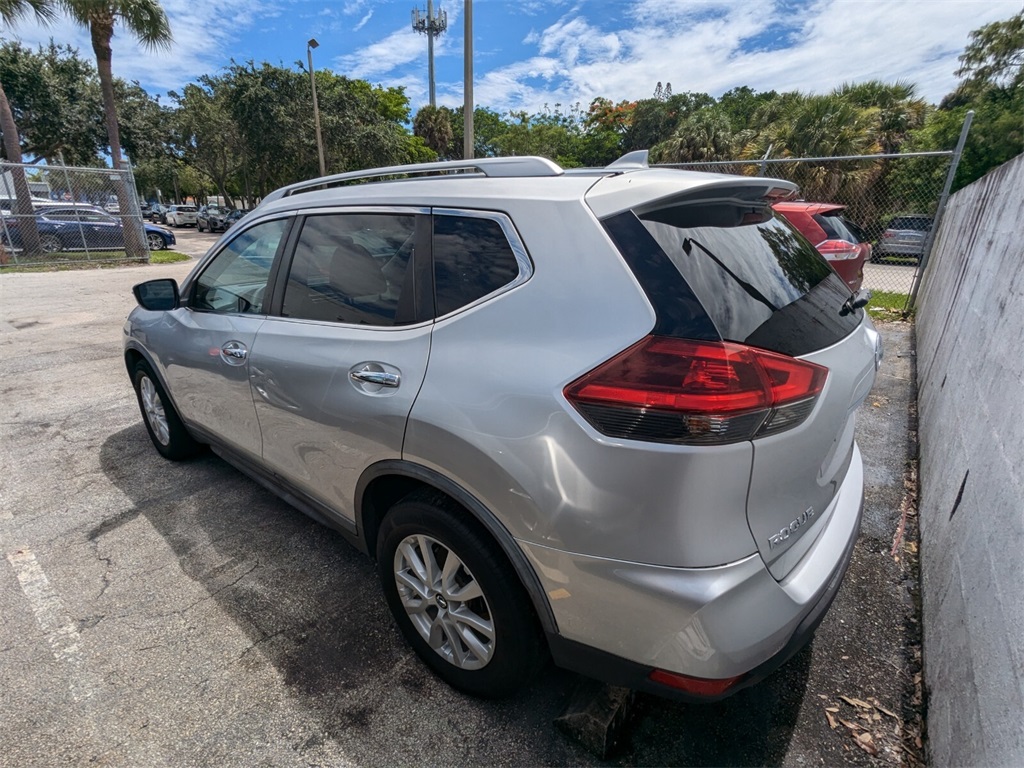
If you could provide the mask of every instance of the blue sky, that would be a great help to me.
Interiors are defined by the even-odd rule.
[[[902,79],[917,83],[919,95],[935,103],[956,85],[954,72],[970,31],[988,22],[1008,18],[1022,8],[1021,0],[574,0],[474,0],[474,103],[503,111],[580,103],[584,109],[598,95],[616,100],[649,97],[658,81],[671,83],[674,91],[704,91],[716,96],[735,86],[823,93],[845,82]],[[214,0],[163,0],[176,42],[170,52],[148,52],[137,47],[125,32],[114,40],[114,74],[142,83],[153,94],[179,88],[204,73],[216,73],[231,61],[252,59],[290,66],[306,56],[306,40],[317,37],[314,66],[388,86],[404,86],[414,111],[427,101],[427,40],[411,30],[410,15],[414,7],[426,8],[426,0]],[[464,1],[434,3],[447,11],[448,31],[434,44],[438,103],[454,106],[462,102]],[[47,29],[24,22],[2,34],[29,44],[44,42],[51,36],[92,56],[87,33],[62,20]]]

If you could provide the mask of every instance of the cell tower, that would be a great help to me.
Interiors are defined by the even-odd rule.
[[[435,96],[435,86],[433,40],[447,30],[447,13],[439,8],[435,16],[433,8],[433,0],[427,0],[427,9],[425,13],[417,8],[412,11],[412,27],[414,31],[428,35],[428,66],[429,88],[429,102],[432,107],[436,107]]]

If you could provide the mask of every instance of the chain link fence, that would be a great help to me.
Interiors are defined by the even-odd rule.
[[[96,262],[149,261],[149,247],[133,176],[130,170],[44,165],[40,166],[0,162],[0,267],[55,266],[72,262]]]
[[[938,152],[822,158],[794,158],[673,164],[669,166],[693,170],[784,179],[800,185],[800,200],[845,206],[842,216],[858,239],[872,245],[870,260],[865,262],[863,286],[869,290],[909,296],[926,263],[933,224],[938,218],[943,187],[949,173],[954,152]]]

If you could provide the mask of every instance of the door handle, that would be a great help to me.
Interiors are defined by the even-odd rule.
[[[382,371],[362,370],[350,372],[350,378],[355,381],[379,385],[394,388],[399,386],[400,382],[400,375]]]
[[[248,350],[242,343],[235,341],[229,341],[220,350],[226,361],[235,364],[242,362],[247,358]]]

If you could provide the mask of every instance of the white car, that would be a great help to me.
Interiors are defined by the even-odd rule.
[[[167,225],[176,227],[187,226],[196,226],[197,222],[197,207],[190,205],[171,205],[166,215],[166,221]]]

